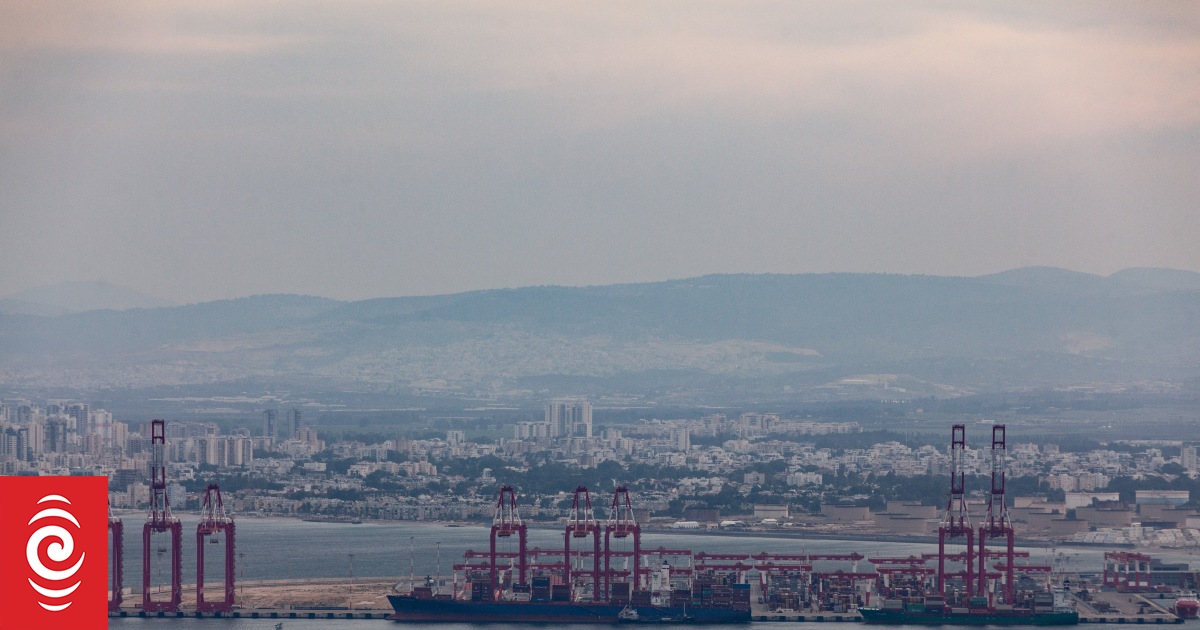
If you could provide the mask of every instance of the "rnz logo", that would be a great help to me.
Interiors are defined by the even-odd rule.
[[[0,603],[3,609],[3,627],[15,630],[97,630],[107,627],[108,564],[107,479],[103,477],[0,477],[0,568]]]
[[[82,580],[77,580],[72,584],[84,563],[86,553],[80,551],[76,562],[65,570],[57,570],[47,567],[42,555],[43,549],[48,560],[55,565],[69,563],[76,555],[74,535],[71,530],[64,528],[63,524],[73,525],[77,534],[81,525],[70,511],[70,501],[61,495],[54,494],[42,497],[37,504],[48,503],[55,506],[44,508],[31,518],[29,525],[40,524],[39,528],[31,535],[26,546],[26,558],[29,566],[38,579],[29,578],[29,584],[39,595],[38,604],[47,611],[58,612],[65,610],[72,604],[69,598],[82,584]],[[41,601],[43,597],[54,603]],[[48,540],[53,541],[46,545],[42,544]],[[48,588],[47,583],[57,587]],[[68,584],[65,588],[57,588]]]

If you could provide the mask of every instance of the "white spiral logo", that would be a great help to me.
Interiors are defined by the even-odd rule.
[[[68,569],[60,570],[51,569],[44,564],[40,552],[42,542],[48,538],[55,540],[47,545],[45,553],[49,560],[59,564],[68,562],[74,553],[74,541],[71,532],[60,525],[52,524],[45,524],[32,534],[26,546],[26,556],[29,566],[38,577],[49,582],[65,582],[70,580],[79,570],[83,564],[85,554],[81,553],[77,562]],[[81,585],[81,580],[64,588],[49,588],[39,584],[32,579],[28,580],[33,589],[43,596],[52,600],[60,600],[69,596]],[[54,507],[49,507],[40,511],[30,519],[29,526],[42,519],[53,518],[69,522],[78,530],[80,526],[75,516],[65,509]],[[68,601],[62,604],[49,604],[39,600],[38,604],[47,610],[54,612],[65,610],[72,602]],[[70,501],[59,495],[47,495],[38,501],[38,505],[48,502],[59,502],[70,505]]]

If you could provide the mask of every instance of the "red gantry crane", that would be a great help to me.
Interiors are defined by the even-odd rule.
[[[602,596],[600,585],[602,556],[601,551],[601,529],[595,518],[588,489],[584,486],[578,486],[575,491],[564,535],[564,557],[565,565],[564,580],[566,584],[571,585],[571,538],[581,538],[586,539],[590,534],[593,538],[593,568],[591,573],[593,580],[593,601],[600,601]],[[581,569],[580,573],[588,573]]]
[[[946,511],[938,530],[938,554],[937,589],[945,597],[946,570],[945,565],[947,557],[945,547],[947,539],[954,539],[961,536],[966,538],[965,577],[967,596],[971,596],[973,587],[972,556],[974,530],[971,526],[965,499],[965,473],[963,469],[963,457],[965,449],[965,425],[957,424],[952,426],[952,437],[950,453],[950,493]]]
[[[142,607],[145,612],[178,612],[182,597],[181,567],[182,545],[182,527],[180,521],[172,515],[166,491],[166,458],[165,421],[155,418],[152,422],[152,448],[150,502],[148,517],[143,530],[143,598]],[[171,594],[168,600],[153,601],[151,597],[151,559],[153,555],[152,538],[154,533],[168,533],[170,538],[171,578]],[[158,549],[167,552],[166,546]]]
[[[991,474],[991,489],[985,522],[979,529],[978,591],[979,595],[989,594],[988,583],[987,560],[989,556],[1000,557],[1000,553],[987,551],[986,539],[1002,537],[1006,538],[1006,546],[1004,551],[1005,603],[1012,604],[1014,600],[1014,531],[1005,502],[1006,450],[1005,425],[994,425],[992,429]]]
[[[490,550],[488,567],[490,579],[490,593],[494,594],[498,587],[498,565],[497,538],[509,538],[517,534],[519,549],[516,556],[518,563],[518,584],[527,584],[527,527],[520,517],[517,508],[515,489],[511,486],[504,486],[500,489],[490,532]]]
[[[201,612],[231,612],[235,603],[235,525],[232,518],[226,514],[218,484],[207,485],[203,502],[201,520],[197,527],[197,569],[196,590],[197,610]],[[224,598],[220,601],[204,601],[205,575],[204,552],[206,537],[210,537],[211,543],[218,543],[217,533],[224,534],[225,543],[224,552]]]
[[[111,535],[112,554],[111,559],[111,576],[112,594],[107,605],[110,612],[119,612],[123,599],[123,524],[120,518],[113,515],[109,506],[108,529]]]
[[[607,601],[612,600],[612,558],[614,554],[612,547],[612,538],[623,539],[632,537],[632,556],[633,560],[632,573],[633,578],[629,587],[630,591],[638,589],[639,567],[641,551],[640,527],[636,522],[628,489],[622,486],[615,489],[610,507],[609,520],[605,527],[604,546],[604,578],[601,594],[596,595],[598,600]]]

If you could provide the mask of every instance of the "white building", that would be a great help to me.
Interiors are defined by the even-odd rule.
[[[787,475],[786,480],[787,485],[791,486],[810,485],[821,485],[823,482],[823,474],[816,472],[792,472]]]
[[[1182,447],[1181,454],[1181,465],[1185,470],[1192,471],[1196,471],[1198,467],[1198,461],[1197,457],[1198,447],[1194,445],[1186,445]]]
[[[553,400],[545,407],[545,422],[549,427],[550,437],[592,437],[592,407],[587,400],[579,398],[562,398]]]

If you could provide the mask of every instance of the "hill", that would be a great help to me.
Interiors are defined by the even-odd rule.
[[[272,380],[313,379],[415,392],[435,391],[468,397],[504,397],[531,390],[612,391],[659,398],[725,389],[740,396],[787,395],[815,398],[892,395],[921,396],[1077,383],[1125,383],[1200,375],[1200,274],[1156,269],[1129,270],[1105,277],[1046,268],[1029,268],[974,278],[872,274],[722,275],[651,283],[587,287],[550,286],[349,302],[290,295],[261,296],[182,306],[44,316],[0,314],[0,383],[46,386],[105,387],[217,382],[252,377]]]

